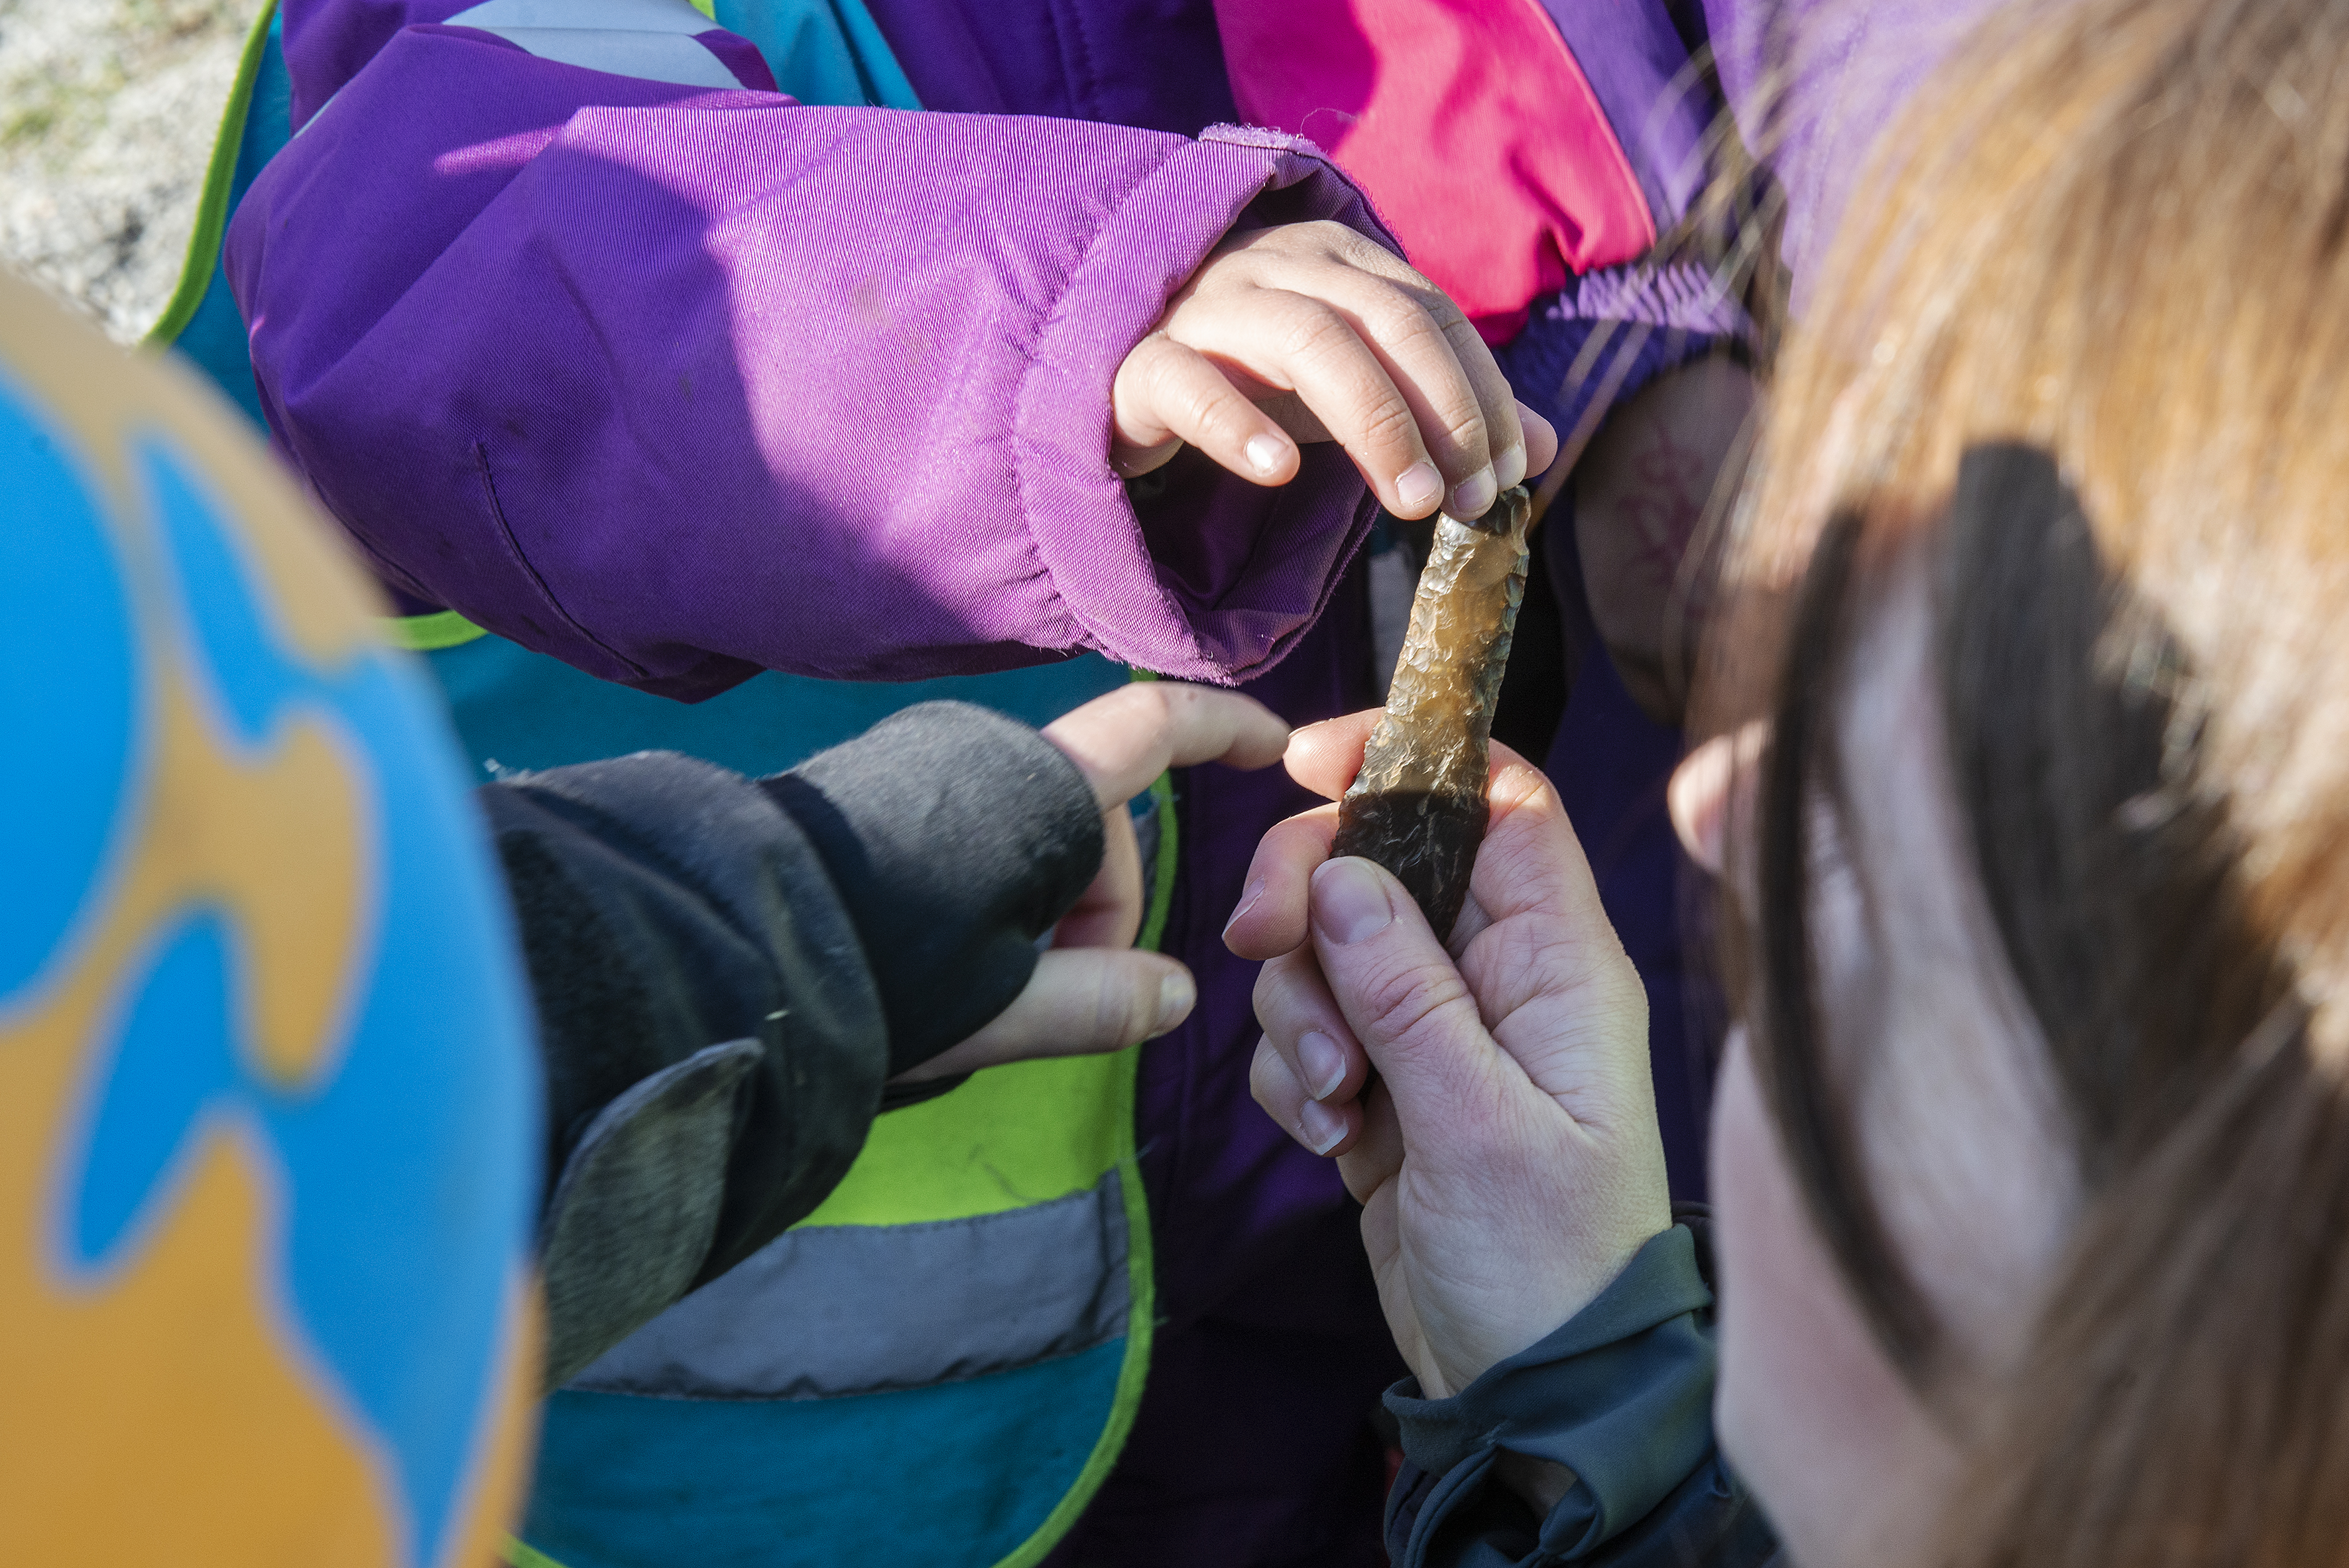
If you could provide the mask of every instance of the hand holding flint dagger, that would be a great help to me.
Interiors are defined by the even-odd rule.
[[[1530,497],[1524,487],[1504,491],[1482,518],[1468,521],[1440,515],[1383,712],[1368,740],[1361,769],[1342,799],[1330,856],[1361,856],[1383,866],[1412,893],[1439,940],[1447,940],[1464,903],[1475,859],[1488,825],[1489,734],[1526,576]]]

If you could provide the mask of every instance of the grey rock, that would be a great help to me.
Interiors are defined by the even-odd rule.
[[[93,319],[118,342],[136,342],[159,317],[179,278],[212,142],[258,0],[97,0],[76,5],[0,0],[0,262]]]

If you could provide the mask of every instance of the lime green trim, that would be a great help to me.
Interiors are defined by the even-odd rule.
[[[1119,1053],[1125,1068],[1113,1110],[1122,1131],[1118,1167],[1127,1229],[1131,1300],[1125,1352],[1110,1416],[1081,1473],[1034,1533],[994,1568],[1032,1568],[1062,1539],[1094,1497],[1121,1454],[1134,1420],[1148,1376],[1155,1323],[1154,1249],[1148,1210],[1133,1142],[1134,1099],[1139,1048]]]
[[[1154,1244],[1147,1203],[1134,1147],[1134,1104],[1140,1047],[1118,1054],[1123,1068],[1114,1110],[1119,1143],[1118,1167],[1127,1229],[1131,1300],[1126,1351],[1110,1417],[1082,1472],[1034,1534],[995,1568],[1032,1568],[1062,1539],[1094,1497],[1121,1454],[1135,1418],[1148,1376],[1155,1326]],[[1151,786],[1161,820],[1153,906],[1136,946],[1156,952],[1164,936],[1180,851],[1171,776],[1164,772]],[[1156,676],[1136,670],[1134,680],[1155,680]],[[535,1563],[516,1568],[543,1568]]]
[[[1135,944],[1141,950],[1160,952],[1172,901],[1179,858],[1178,837],[1174,790],[1170,773],[1162,772],[1150,787],[1159,825],[1156,846],[1152,902]]]
[[[504,1561],[513,1568],[564,1568],[564,1564],[532,1547],[517,1536],[509,1535],[506,1539],[504,1550]]]
[[[429,652],[462,645],[489,634],[484,630],[451,610],[429,614],[377,618],[377,626],[383,636],[395,645],[413,652]]]
[[[158,322],[143,341],[149,346],[164,347],[175,342],[200,308],[217,269],[233,181],[251,103],[276,9],[276,0],[264,0],[247,36],[202,184],[194,223],[180,279]]]
[[[716,19],[715,0],[688,0],[692,6],[714,23]]]
[[[1150,786],[1160,825],[1156,849],[1152,905],[1147,913],[1135,945],[1142,950],[1159,951],[1172,901],[1179,858],[1172,773],[1164,773]],[[1155,682],[1161,678],[1157,674],[1138,668],[1129,668],[1130,682]]]

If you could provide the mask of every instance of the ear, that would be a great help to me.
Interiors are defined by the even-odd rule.
[[[1755,767],[1766,736],[1765,721],[1754,720],[1728,734],[1716,737],[1697,747],[1676,769],[1668,786],[1668,810],[1681,843],[1692,861],[1713,876],[1723,875],[1732,810],[1750,817],[1757,783]]]

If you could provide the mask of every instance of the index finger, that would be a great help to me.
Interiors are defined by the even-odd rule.
[[[1184,325],[1178,340],[1211,358],[1227,362],[1267,387],[1293,394],[1350,456],[1386,508],[1402,517],[1425,517],[1444,500],[1446,482],[1423,438],[1420,411],[1390,375],[1388,362],[1366,341],[1354,315],[1328,298],[1281,287],[1262,287],[1241,298],[1238,305]]]
[[[1086,775],[1103,808],[1124,802],[1145,789],[1167,769],[1214,761],[1252,770],[1278,760],[1288,744],[1288,726],[1260,703],[1236,693],[1176,682],[1137,682],[1085,704],[1043,727],[1043,737],[1070,757]]]
[[[1291,734],[1283,760],[1287,771],[1301,786],[1330,799],[1338,799],[1361,770],[1365,746],[1383,710],[1372,707],[1300,727]]]
[[[1340,798],[1361,770],[1365,747],[1383,710],[1372,707],[1299,727],[1291,733],[1283,759],[1287,771],[1301,786],[1331,800]],[[1503,743],[1489,742],[1490,772],[1496,777],[1510,766],[1526,765],[1526,759]]]
[[[1354,323],[1358,334],[1411,408],[1428,452],[1447,483],[1446,504],[1458,517],[1480,517],[1500,490],[1523,480],[1529,469],[1528,434],[1510,385],[1477,330],[1448,295],[1407,266],[1390,261],[1401,277],[1366,270],[1332,280],[1327,296]]]
[[[1336,807],[1326,806],[1283,820],[1266,832],[1252,859],[1238,908],[1227,923],[1222,937],[1229,950],[1244,959],[1268,960],[1298,949],[1307,939],[1309,881],[1315,868],[1327,860],[1337,825]]]

